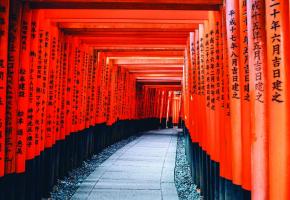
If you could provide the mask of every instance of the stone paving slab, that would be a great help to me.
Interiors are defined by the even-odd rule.
[[[107,200],[111,199],[116,200],[150,200],[161,199],[162,197],[160,190],[121,190],[96,189],[91,192],[88,198],[88,200]]]
[[[174,172],[176,151],[177,135],[177,129],[164,129],[162,130],[155,130],[144,133],[142,136],[120,149],[97,168],[87,178],[80,186],[72,198],[81,200],[85,199],[110,200],[177,200],[178,197],[174,181]]]
[[[92,188],[97,189],[118,189],[137,190],[160,190],[161,188],[160,181],[146,181],[132,180],[128,180],[124,181],[123,179],[121,180],[112,180],[102,179],[98,181],[98,183]]]

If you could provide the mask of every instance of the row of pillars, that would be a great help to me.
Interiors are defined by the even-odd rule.
[[[202,164],[205,168],[210,169],[202,172],[201,181],[205,183],[212,177],[212,173],[225,180],[237,188],[251,193],[251,198],[256,200],[261,199],[290,199],[290,167],[289,96],[290,58],[288,49],[290,44],[289,1],[285,0],[226,0],[220,10],[209,12],[209,19],[199,26],[189,37],[186,51],[183,83],[184,113],[185,124],[193,144],[193,155],[197,154],[201,160],[194,165]],[[216,186],[224,187],[216,182],[204,185],[195,179],[197,184],[201,186],[205,199],[241,199],[236,196],[234,198],[226,197],[214,191]],[[197,159],[194,155],[191,159]]]
[[[81,42],[78,36],[68,34],[49,19],[44,17],[44,12],[40,9],[30,9],[29,3],[16,0],[0,0],[0,7],[0,146],[0,199],[39,199],[44,196],[49,198],[49,192],[57,179],[63,177],[70,170],[81,165],[82,161],[89,158],[108,145],[141,131],[158,128],[161,120],[166,114],[159,108],[169,106],[169,110],[175,105],[174,110],[178,114],[177,104],[168,103],[167,99],[162,101],[162,93],[167,93],[173,89],[138,86],[136,77],[126,69],[108,60],[108,52],[97,50],[85,43]],[[172,111],[166,116],[171,117]]]

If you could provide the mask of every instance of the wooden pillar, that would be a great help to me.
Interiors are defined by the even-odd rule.
[[[269,155],[268,153],[269,161],[269,189],[268,187],[269,195],[269,199],[290,199],[290,193],[289,189],[290,181],[290,157],[289,116],[289,43],[289,1],[285,0],[265,0],[266,12],[264,16],[266,20],[267,46],[267,61],[266,80],[269,82],[266,88],[268,105],[267,107],[269,134]]]
[[[252,133],[252,170],[252,199],[268,199],[268,146],[267,148],[268,139],[266,110],[267,106],[266,91],[267,86],[266,83],[266,68],[267,64],[266,55],[265,37],[266,35],[264,27],[265,17],[264,2],[259,0],[254,1],[247,1],[248,29],[249,64],[250,68],[251,113]]]
[[[7,65],[8,37],[9,15],[9,6],[10,2],[9,0],[5,0],[0,2],[0,18],[3,22],[0,26],[0,47],[1,51],[0,58],[0,111],[1,109],[0,116],[0,177],[4,176],[5,168],[5,143],[6,121],[6,95],[7,73]]]

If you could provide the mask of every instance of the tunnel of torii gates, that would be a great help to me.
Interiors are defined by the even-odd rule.
[[[183,127],[186,138],[186,151],[194,183],[199,187],[205,199],[225,199],[290,200],[289,101],[289,49],[289,0],[157,0],[153,1],[139,0],[131,1],[127,0],[32,0],[28,1],[0,0],[0,199],[38,199],[48,196],[56,180],[108,145],[141,131],[178,125]]]

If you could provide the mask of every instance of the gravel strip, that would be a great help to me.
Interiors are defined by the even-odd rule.
[[[66,200],[71,198],[78,188],[81,183],[101,164],[106,160],[119,149],[134,140],[138,138],[140,136],[132,136],[127,139],[125,139],[110,146],[106,148],[99,153],[95,155],[89,160],[83,161],[83,163],[81,167],[74,169],[68,173],[68,175],[62,179],[57,181],[57,184],[53,187],[53,191],[51,193],[51,197],[48,199],[62,200]]]
[[[190,168],[186,158],[185,151],[185,138],[183,134],[184,133],[178,133],[177,146],[176,155],[175,176],[175,183],[177,190],[178,195],[180,200],[201,200],[202,198],[199,191],[197,187],[193,182],[191,176]]]

